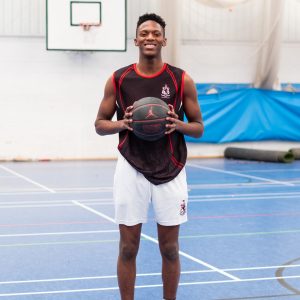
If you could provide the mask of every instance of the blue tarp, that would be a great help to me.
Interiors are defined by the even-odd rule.
[[[207,94],[210,90],[214,89],[220,93],[222,93],[226,91],[238,90],[248,88],[253,88],[253,84],[249,83],[197,83],[196,86],[197,91],[198,95],[200,95]],[[300,92],[300,84],[298,83],[282,83],[281,85],[281,89],[284,90],[287,88],[291,88],[297,92]]]
[[[218,94],[204,95],[198,95],[199,102],[203,117],[205,129],[204,134],[201,139],[196,139],[189,137],[185,137],[188,142],[222,143],[246,141],[276,140],[300,141],[300,93],[296,93],[279,91],[272,91],[249,88],[243,89],[227,91]]]

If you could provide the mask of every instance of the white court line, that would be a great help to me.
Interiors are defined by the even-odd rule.
[[[78,277],[56,278],[29,280],[8,281],[0,282],[0,285],[20,284],[37,283],[52,282],[75,281],[88,280],[109,279],[113,279],[117,278],[117,275],[103,275],[101,276],[96,276]],[[284,267],[281,265],[279,266],[273,266],[255,267],[235,268],[221,269],[224,271],[249,271],[249,270],[253,271],[257,270],[276,269]],[[189,271],[181,271],[181,274],[187,275],[188,274],[201,274],[214,273],[217,271],[213,270],[191,270]],[[142,277],[161,276],[161,272],[154,272],[152,273],[139,273],[135,275],[138,277]],[[296,268],[300,267],[299,263],[298,265],[285,265],[284,268]]]
[[[276,173],[281,172],[285,173],[288,172],[299,172],[300,170],[299,168],[294,168],[296,169],[262,169],[264,170],[260,169],[254,169],[242,171],[245,172],[273,172],[273,173],[276,172]]]
[[[20,208],[34,208],[51,207],[74,207],[74,204],[41,204],[33,205],[35,204],[31,204],[27,205],[8,205],[0,206],[1,209]],[[98,206],[109,205],[113,205],[113,203],[111,202],[93,203],[86,202],[89,204]]]
[[[300,195],[300,191],[298,192],[286,192],[264,193],[247,193],[235,194],[237,193],[231,194],[215,194],[203,195],[199,195],[203,198],[217,198],[222,197],[220,198],[226,197],[230,198],[234,197],[238,197],[243,196],[241,197],[248,196],[252,197],[263,196],[283,196],[296,195]],[[188,197],[191,198],[197,198],[200,196],[198,195],[192,195]]]
[[[1,192],[0,190],[0,195],[22,195],[39,194],[43,194],[46,192],[44,191],[32,189],[10,189],[12,190],[8,190]],[[53,189],[55,193],[64,194],[71,194],[86,193],[110,193],[113,191],[105,190],[67,190],[59,191],[55,188],[53,188]]]
[[[226,198],[222,198],[202,199],[202,197],[201,196],[197,196],[197,198],[193,198],[189,200],[190,203],[203,202],[208,202],[235,201],[247,201],[266,200],[271,200],[271,201],[279,199],[291,199],[300,200],[300,196],[296,195],[292,195],[288,196],[278,196],[260,197],[238,197]]]
[[[250,282],[265,281],[269,281],[283,279],[296,279],[300,278],[300,275],[296,275],[294,276],[269,277],[256,278],[252,278],[236,280],[221,280],[211,281],[189,282],[183,282],[179,283],[179,286],[203,285],[216,284],[233,283]],[[115,286],[115,287],[96,288],[84,289],[64,290],[48,291],[34,292],[12,293],[0,294],[0,297],[10,297],[21,296],[36,295],[57,294],[76,293],[89,292],[104,291],[115,290],[119,290],[119,287]],[[137,289],[162,287],[162,284],[154,284],[150,285],[136,285],[135,288]]]
[[[104,187],[75,187],[59,188],[55,188],[56,191],[87,191],[85,190],[92,191],[112,191],[113,189],[113,187],[111,186],[108,186]]]
[[[204,189],[204,190],[213,189],[233,189],[231,188],[240,189],[246,189],[250,187],[265,188],[263,187],[282,188],[283,182],[278,183],[262,182],[252,182],[248,183],[227,183],[221,184],[223,183],[217,184],[198,184],[188,185],[189,190]],[[30,195],[45,194],[46,191],[35,190],[31,189],[16,189],[8,191],[0,191],[0,195]],[[66,190],[62,190],[58,191],[56,187],[52,189],[56,192],[54,193],[65,194],[70,194],[83,193],[81,192],[88,193],[112,193],[108,190],[86,189],[87,190],[71,190],[73,189]],[[288,186],[297,186],[297,184],[300,184],[300,181],[285,181],[284,184]]]
[[[252,196],[243,197],[243,194],[227,195],[193,195],[189,196],[189,203],[201,203],[206,202],[213,203],[211,202],[240,201],[252,201],[263,200],[274,201],[278,199],[285,199],[300,200],[300,193],[280,193],[271,195],[271,192],[270,195],[264,196],[255,196],[255,194]],[[0,202],[0,208],[4,209],[15,208],[31,208],[54,207],[73,207],[72,200],[52,200],[46,201],[40,200],[32,201],[20,201]],[[87,204],[95,206],[107,206],[113,205],[113,198],[106,198],[102,199],[90,199],[74,200]]]
[[[46,186],[39,183],[33,180],[32,180],[29,178],[14,171],[8,168],[3,166],[4,165],[0,165],[0,168],[20,178],[28,182],[40,187],[41,188],[48,191],[48,192],[53,193],[57,193],[54,190],[47,187]]]
[[[96,231],[85,231],[67,232],[58,232],[38,233],[20,234],[10,234],[0,235],[0,239],[2,237],[16,237],[35,236],[41,236],[60,235],[71,235],[82,234],[101,233],[111,233],[120,232],[117,230],[100,230]]]
[[[16,200],[18,201],[13,200],[9,201],[1,201],[0,199],[0,205],[6,205],[6,204],[10,205],[14,205],[21,204],[21,205],[26,204],[51,204],[55,203],[60,204],[71,203],[71,201],[75,200],[83,202],[96,203],[101,203],[112,202],[113,199],[111,198],[85,198],[83,199],[67,199],[47,200],[26,200],[22,201]]]
[[[187,166],[193,167],[201,169],[208,170],[216,172],[222,173],[243,177],[254,179],[267,182],[278,184],[289,186],[293,186],[295,185],[290,183],[274,180],[261,177],[253,176],[231,171],[227,171],[219,169],[208,167],[206,167],[195,164],[188,163]]]
[[[231,278],[231,280],[239,281],[239,278],[228,273],[207,263],[188,254],[184,252],[180,251],[179,250],[179,254],[184,257],[193,261],[210,269],[214,270],[219,273],[227,277]],[[96,210],[76,201],[72,201],[74,204],[79,206],[95,214],[100,216],[109,221],[115,224],[115,223],[114,219]],[[141,236],[148,240],[158,244],[158,240],[153,238],[150,236],[143,233],[141,233]]]

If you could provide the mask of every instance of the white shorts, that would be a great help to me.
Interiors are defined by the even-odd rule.
[[[188,196],[186,175],[185,168],[171,181],[160,185],[155,185],[151,183],[139,172],[132,167],[123,156],[119,155],[114,178],[114,186],[113,190],[115,209],[115,220],[117,224],[124,224],[128,226],[132,226],[141,223],[146,223],[147,219],[149,204],[152,203],[156,221],[161,225],[169,226],[178,225],[187,221],[187,206]]]

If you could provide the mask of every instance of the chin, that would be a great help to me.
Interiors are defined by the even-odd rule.
[[[159,54],[160,53],[154,52],[150,52],[150,53],[146,51],[143,51],[143,55],[146,57],[150,58],[154,58],[158,56]]]

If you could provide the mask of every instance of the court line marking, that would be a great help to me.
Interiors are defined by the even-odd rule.
[[[251,214],[237,214],[217,215],[197,215],[189,217],[189,219],[194,220],[217,219],[226,219],[245,218],[256,218],[263,217],[261,218],[268,217],[295,217],[300,215],[300,211],[294,211],[292,212],[272,213]]]
[[[20,234],[10,234],[0,235],[0,239],[2,237],[17,237],[36,236],[42,236],[61,235],[70,235],[83,234],[102,233],[109,233],[120,232],[117,230],[99,230],[95,231],[89,231],[63,232],[56,232],[38,233]]]
[[[283,173],[290,172],[299,172],[300,170],[300,168],[297,168],[293,169],[262,169],[264,170],[258,169],[254,169],[242,171],[243,172],[278,172],[276,173],[281,172],[285,172]]]
[[[179,283],[179,286],[203,285],[215,284],[234,283],[250,282],[265,281],[269,281],[281,279],[295,279],[300,278],[300,275],[296,275],[294,276],[271,277],[254,278],[250,278],[237,280],[223,280],[207,281],[187,282],[183,282]],[[55,294],[76,293],[89,292],[104,291],[115,290],[119,290],[119,287],[115,286],[115,287],[96,288],[84,289],[62,290],[49,291],[31,292],[12,293],[0,294],[0,297],[7,297],[35,295]],[[137,289],[162,287],[162,284],[154,284],[150,285],[136,285],[135,288]]]
[[[235,200],[254,200],[258,199],[293,198],[297,196],[300,196],[300,192],[281,192],[277,193],[263,193],[231,194],[194,195],[189,195],[189,202],[205,202],[210,201]],[[69,203],[73,200],[79,201],[90,204],[106,204],[114,202],[112,198],[86,198],[84,199],[68,199],[46,200],[30,200],[18,201],[20,200],[2,201],[0,199],[0,205],[15,205],[34,204],[38,205],[43,204],[51,204],[55,203],[64,204]],[[257,197],[261,195],[263,197]]]
[[[108,223],[105,221],[101,221],[97,220],[99,221],[80,221],[58,222],[53,222],[35,223],[20,223],[4,224],[0,224],[0,228],[3,227],[20,227],[24,228],[25,227],[29,227],[48,226],[67,225],[73,225],[92,224],[99,224]]]
[[[73,200],[88,202],[101,203],[111,202],[114,200],[111,198],[86,198],[82,199],[66,199],[46,200],[21,200],[1,201],[0,199],[0,205],[6,204],[10,205],[25,204],[44,204],[61,203],[59,204],[69,203]]]
[[[261,197],[240,197],[224,198],[206,199],[202,199],[201,195],[196,197],[200,198],[201,199],[194,198],[189,200],[189,202],[195,203],[200,202],[214,202],[233,201],[249,201],[268,200],[274,200],[274,201],[278,199],[294,199],[299,200],[300,198],[300,196],[298,195],[277,196]]]
[[[0,206],[0,208],[33,208],[50,207],[74,207],[74,205],[72,204],[47,204],[43,205],[41,204],[39,205],[8,205]],[[106,202],[108,203],[102,202],[104,203],[90,203],[88,204],[95,205],[113,205],[113,203],[111,202]]]
[[[201,195],[201,197],[206,198],[210,198],[227,197],[238,197],[243,196],[241,197],[248,196],[255,196],[253,197],[260,196],[279,196],[284,195],[282,196],[289,195],[300,195],[300,191],[296,192],[282,192],[268,193],[270,192],[262,193],[251,193],[233,194],[217,194]],[[199,197],[198,195],[190,195],[189,198],[194,198]]]
[[[277,231],[263,232],[253,232],[231,233],[212,234],[200,235],[185,235],[179,236],[179,240],[186,239],[191,239],[212,238],[233,237],[256,236],[264,235],[291,234],[296,234],[300,233],[300,229],[296,230]],[[17,247],[40,246],[65,245],[87,244],[106,243],[115,243],[119,241],[119,239],[103,239],[101,240],[78,240],[72,241],[50,242],[23,243],[9,244],[0,244],[0,248],[11,247]],[[216,271],[228,277],[227,275],[223,274],[221,270],[206,263],[196,258],[185,253],[180,251],[179,254],[191,260]],[[149,240],[155,243],[156,239],[150,237],[144,234],[142,234],[141,240],[145,241]]]
[[[262,197],[244,197],[232,196],[216,198],[210,198],[200,195],[194,196],[193,197],[189,196],[189,203],[207,202],[211,202],[238,201],[252,201],[265,200],[274,201],[278,199],[293,199],[298,200],[300,199],[300,195],[283,195]],[[28,202],[24,201],[20,202],[16,202],[12,201],[8,203],[8,202],[0,202],[0,208],[28,208],[55,207],[71,207],[75,205],[69,203],[74,200],[65,200],[41,201],[35,200],[37,201]],[[113,205],[112,199],[98,200],[92,200],[86,199],[88,200],[80,200],[81,202],[95,206],[108,205]],[[50,203],[53,202],[53,204]]]
[[[220,184],[206,184],[188,185],[189,190],[193,190],[202,189],[206,190],[219,188],[222,189],[228,189],[233,187],[240,189],[245,189],[251,187],[256,187],[261,188],[268,187],[277,188],[281,188],[283,183],[281,182],[280,184],[261,182],[257,182],[255,183],[234,183]],[[47,191],[43,191],[31,189],[14,189],[9,191],[0,191],[0,195],[22,195],[39,194],[43,194]],[[88,193],[111,193],[111,191],[107,190],[88,189],[84,190],[72,190],[58,191],[54,187],[55,193],[64,194],[70,194],[83,193],[81,192]],[[300,181],[285,181],[285,185],[290,184],[290,186],[297,186],[300,182]]]
[[[56,191],[86,191],[86,190],[93,191],[113,191],[113,186],[105,186],[101,187],[75,187],[59,188],[55,188]]]
[[[272,183],[284,185],[289,186],[294,186],[294,184],[289,183],[275,180],[249,175],[243,174],[238,172],[230,171],[223,170],[209,167],[202,166],[195,164],[187,163],[187,166],[211,171],[233,175],[241,177],[244,177],[258,180]]]
[[[45,191],[30,189],[16,189],[12,190],[3,192],[0,192],[0,195],[23,195],[40,194],[44,194],[47,192]],[[84,190],[80,191],[80,190],[61,191],[57,191],[56,188],[54,188],[52,189],[56,192],[54,193],[65,194],[79,194],[84,192],[85,194],[88,193],[111,193],[111,191],[91,190]]]
[[[6,281],[0,282],[0,285],[19,284],[38,283],[51,282],[74,281],[86,280],[109,279],[113,279],[117,278],[117,275],[103,275],[101,276],[95,276],[77,277],[55,278],[44,279],[28,280],[24,280]],[[221,269],[224,271],[251,271],[273,269],[277,269],[283,266],[275,266],[253,267],[237,268],[233,268]],[[197,274],[216,273],[216,271],[210,269],[208,270],[199,270],[181,271],[181,274],[187,275],[190,274]],[[135,275],[138,277],[142,277],[161,276],[161,272],[153,272],[151,273],[139,273]],[[299,268],[300,264],[293,265],[288,265],[284,267],[288,268]]]
[[[26,181],[37,186],[38,186],[43,189],[46,190],[51,193],[56,193],[53,189],[46,187],[46,186],[39,183],[19,173],[13,170],[2,165],[0,165],[0,168]]]
[[[207,263],[188,254],[182,251],[179,251],[179,254],[184,257],[193,261],[210,269],[212,269],[219,273],[236,281],[240,280],[239,278],[228,273],[223,271],[222,270]],[[100,216],[105,219],[115,224],[115,223],[114,219],[100,212],[81,203],[77,201],[72,201],[75,205],[79,206],[95,214]],[[141,236],[148,240],[154,242],[152,243],[158,244],[158,240],[150,236],[143,233],[141,233]]]
[[[289,217],[298,216],[300,215],[300,211],[298,212],[292,212],[267,214],[250,214],[228,215],[207,215],[201,216],[197,215],[190,217],[191,220],[204,219],[208,219],[239,218],[246,218],[267,217]],[[25,223],[0,224],[0,228],[3,227],[37,227],[41,226],[62,225],[79,225],[77,224],[86,225],[98,224],[102,224],[105,222],[95,221],[89,221],[85,222],[81,221],[71,221],[69,222],[65,222],[33,223],[29,224]],[[154,221],[154,219],[150,217],[149,221]]]

